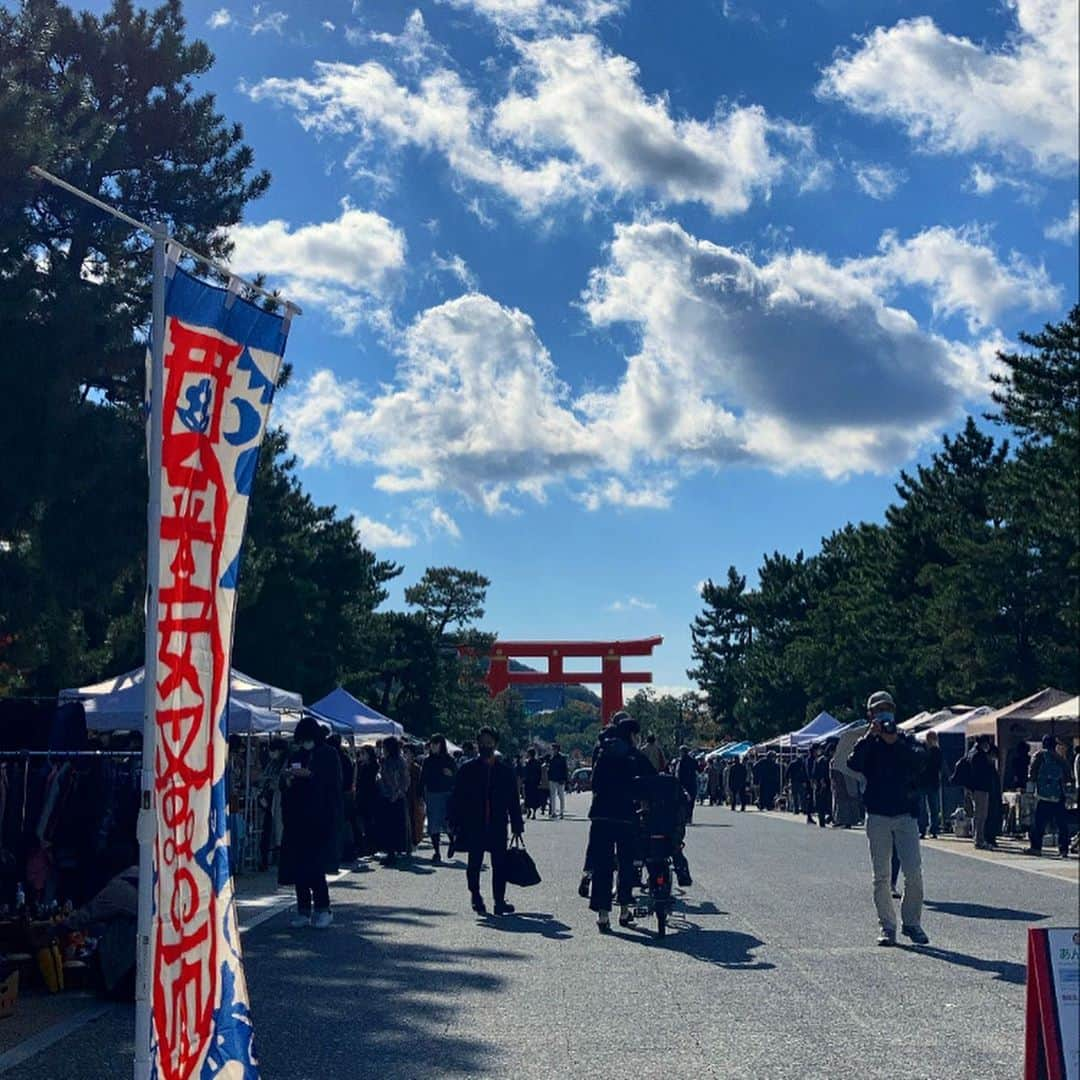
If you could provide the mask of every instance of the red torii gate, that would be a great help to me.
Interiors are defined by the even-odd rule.
[[[564,641],[498,641],[491,647],[489,668],[485,680],[493,697],[515,684],[533,685],[544,684],[601,684],[601,721],[606,726],[613,714],[623,707],[623,685],[629,683],[651,683],[653,678],[649,672],[623,672],[621,658],[629,656],[651,656],[654,648],[664,642],[661,636],[631,641],[582,642]],[[567,657],[597,657],[601,659],[601,672],[564,672],[563,660]],[[547,658],[548,672],[513,672],[509,670],[510,658]]]

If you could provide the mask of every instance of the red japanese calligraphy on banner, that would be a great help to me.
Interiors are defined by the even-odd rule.
[[[177,271],[168,292],[164,365],[160,543],[155,684],[157,834],[152,945],[152,1059],[156,1075],[171,1079],[199,1076],[257,1077],[229,869],[225,761],[227,750],[225,731],[237,569],[251,482],[284,345],[280,318],[236,309],[240,302]],[[198,324],[210,311],[215,316],[207,326]]]

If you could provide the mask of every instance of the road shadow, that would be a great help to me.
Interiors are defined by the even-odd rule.
[[[765,944],[762,940],[751,934],[730,930],[707,930],[688,920],[677,918],[669,924],[669,934],[664,938],[653,935],[648,938],[650,945],[670,951],[679,952],[701,962],[711,964],[726,970],[747,971],[766,971],[775,969],[775,964],[755,959],[754,951]]]
[[[720,916],[727,915],[728,912],[720,909],[711,901],[703,901],[698,904],[690,904],[683,901],[679,909],[679,914],[686,915],[701,915]]]
[[[1010,961],[990,960],[963,953],[931,946],[917,946],[898,943],[898,947],[915,954],[922,955],[982,972],[993,974],[997,980],[1021,986],[1026,983],[1026,965]]]
[[[553,940],[569,940],[572,936],[571,927],[547,913],[527,912],[518,911],[511,915],[503,916],[486,916],[480,919],[480,925],[486,928],[508,933],[527,934],[537,934]]]
[[[926,900],[924,905],[933,911],[965,918],[1033,922],[1042,920],[1049,917],[1042,913],[1003,907],[998,907],[976,903],[964,902],[953,902]]]
[[[707,822],[695,822],[690,824],[690,828],[698,829],[699,828],[729,828],[733,827],[733,823]]]
[[[250,934],[244,940],[245,965],[251,998],[258,1053],[264,1076],[294,1077],[400,1076],[404,1063],[438,1063],[438,1075],[477,1077],[506,1076],[508,1065],[501,1051],[472,1024],[464,1029],[459,1020],[462,1001],[494,1000],[507,981],[498,969],[527,960],[526,954],[509,948],[463,949],[455,945],[449,918],[459,918],[460,912],[425,908],[408,910],[352,904],[335,909],[335,924],[329,931],[288,931],[280,921],[281,932]],[[445,924],[445,945],[401,941],[401,926]]]

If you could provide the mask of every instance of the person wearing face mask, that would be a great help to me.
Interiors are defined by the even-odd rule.
[[[926,771],[922,754],[915,741],[898,732],[893,698],[885,691],[877,691],[867,700],[869,730],[855,745],[847,761],[847,766],[865,777],[866,826],[873,874],[874,900],[880,925],[879,946],[896,945],[896,913],[890,886],[890,867],[894,845],[904,876],[904,891],[901,908],[901,932],[917,944],[928,944],[929,939],[921,924],[923,901],[923,879],[917,820],[913,813],[915,794]]]
[[[484,915],[487,911],[480,889],[480,875],[486,851],[491,856],[492,888],[495,915],[512,914],[515,909],[505,898],[506,885],[505,870],[508,825],[515,839],[523,836],[524,826],[513,768],[495,755],[499,736],[491,727],[482,727],[477,734],[478,757],[462,765],[455,780],[449,808],[449,817],[457,848],[468,852],[466,875],[472,908],[477,914]]]
[[[326,732],[312,716],[304,715],[294,732],[294,746],[281,776],[284,827],[278,875],[279,884],[296,886],[297,910],[290,924],[294,927],[311,925],[319,929],[328,928],[333,922],[326,875],[338,871],[342,847],[343,823],[342,776],[338,754],[326,741]]]

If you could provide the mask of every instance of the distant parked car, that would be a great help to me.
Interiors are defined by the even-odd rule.
[[[570,787],[572,791],[579,792],[585,792],[591,790],[591,777],[592,769],[588,767],[582,767],[574,771],[570,778]]]

